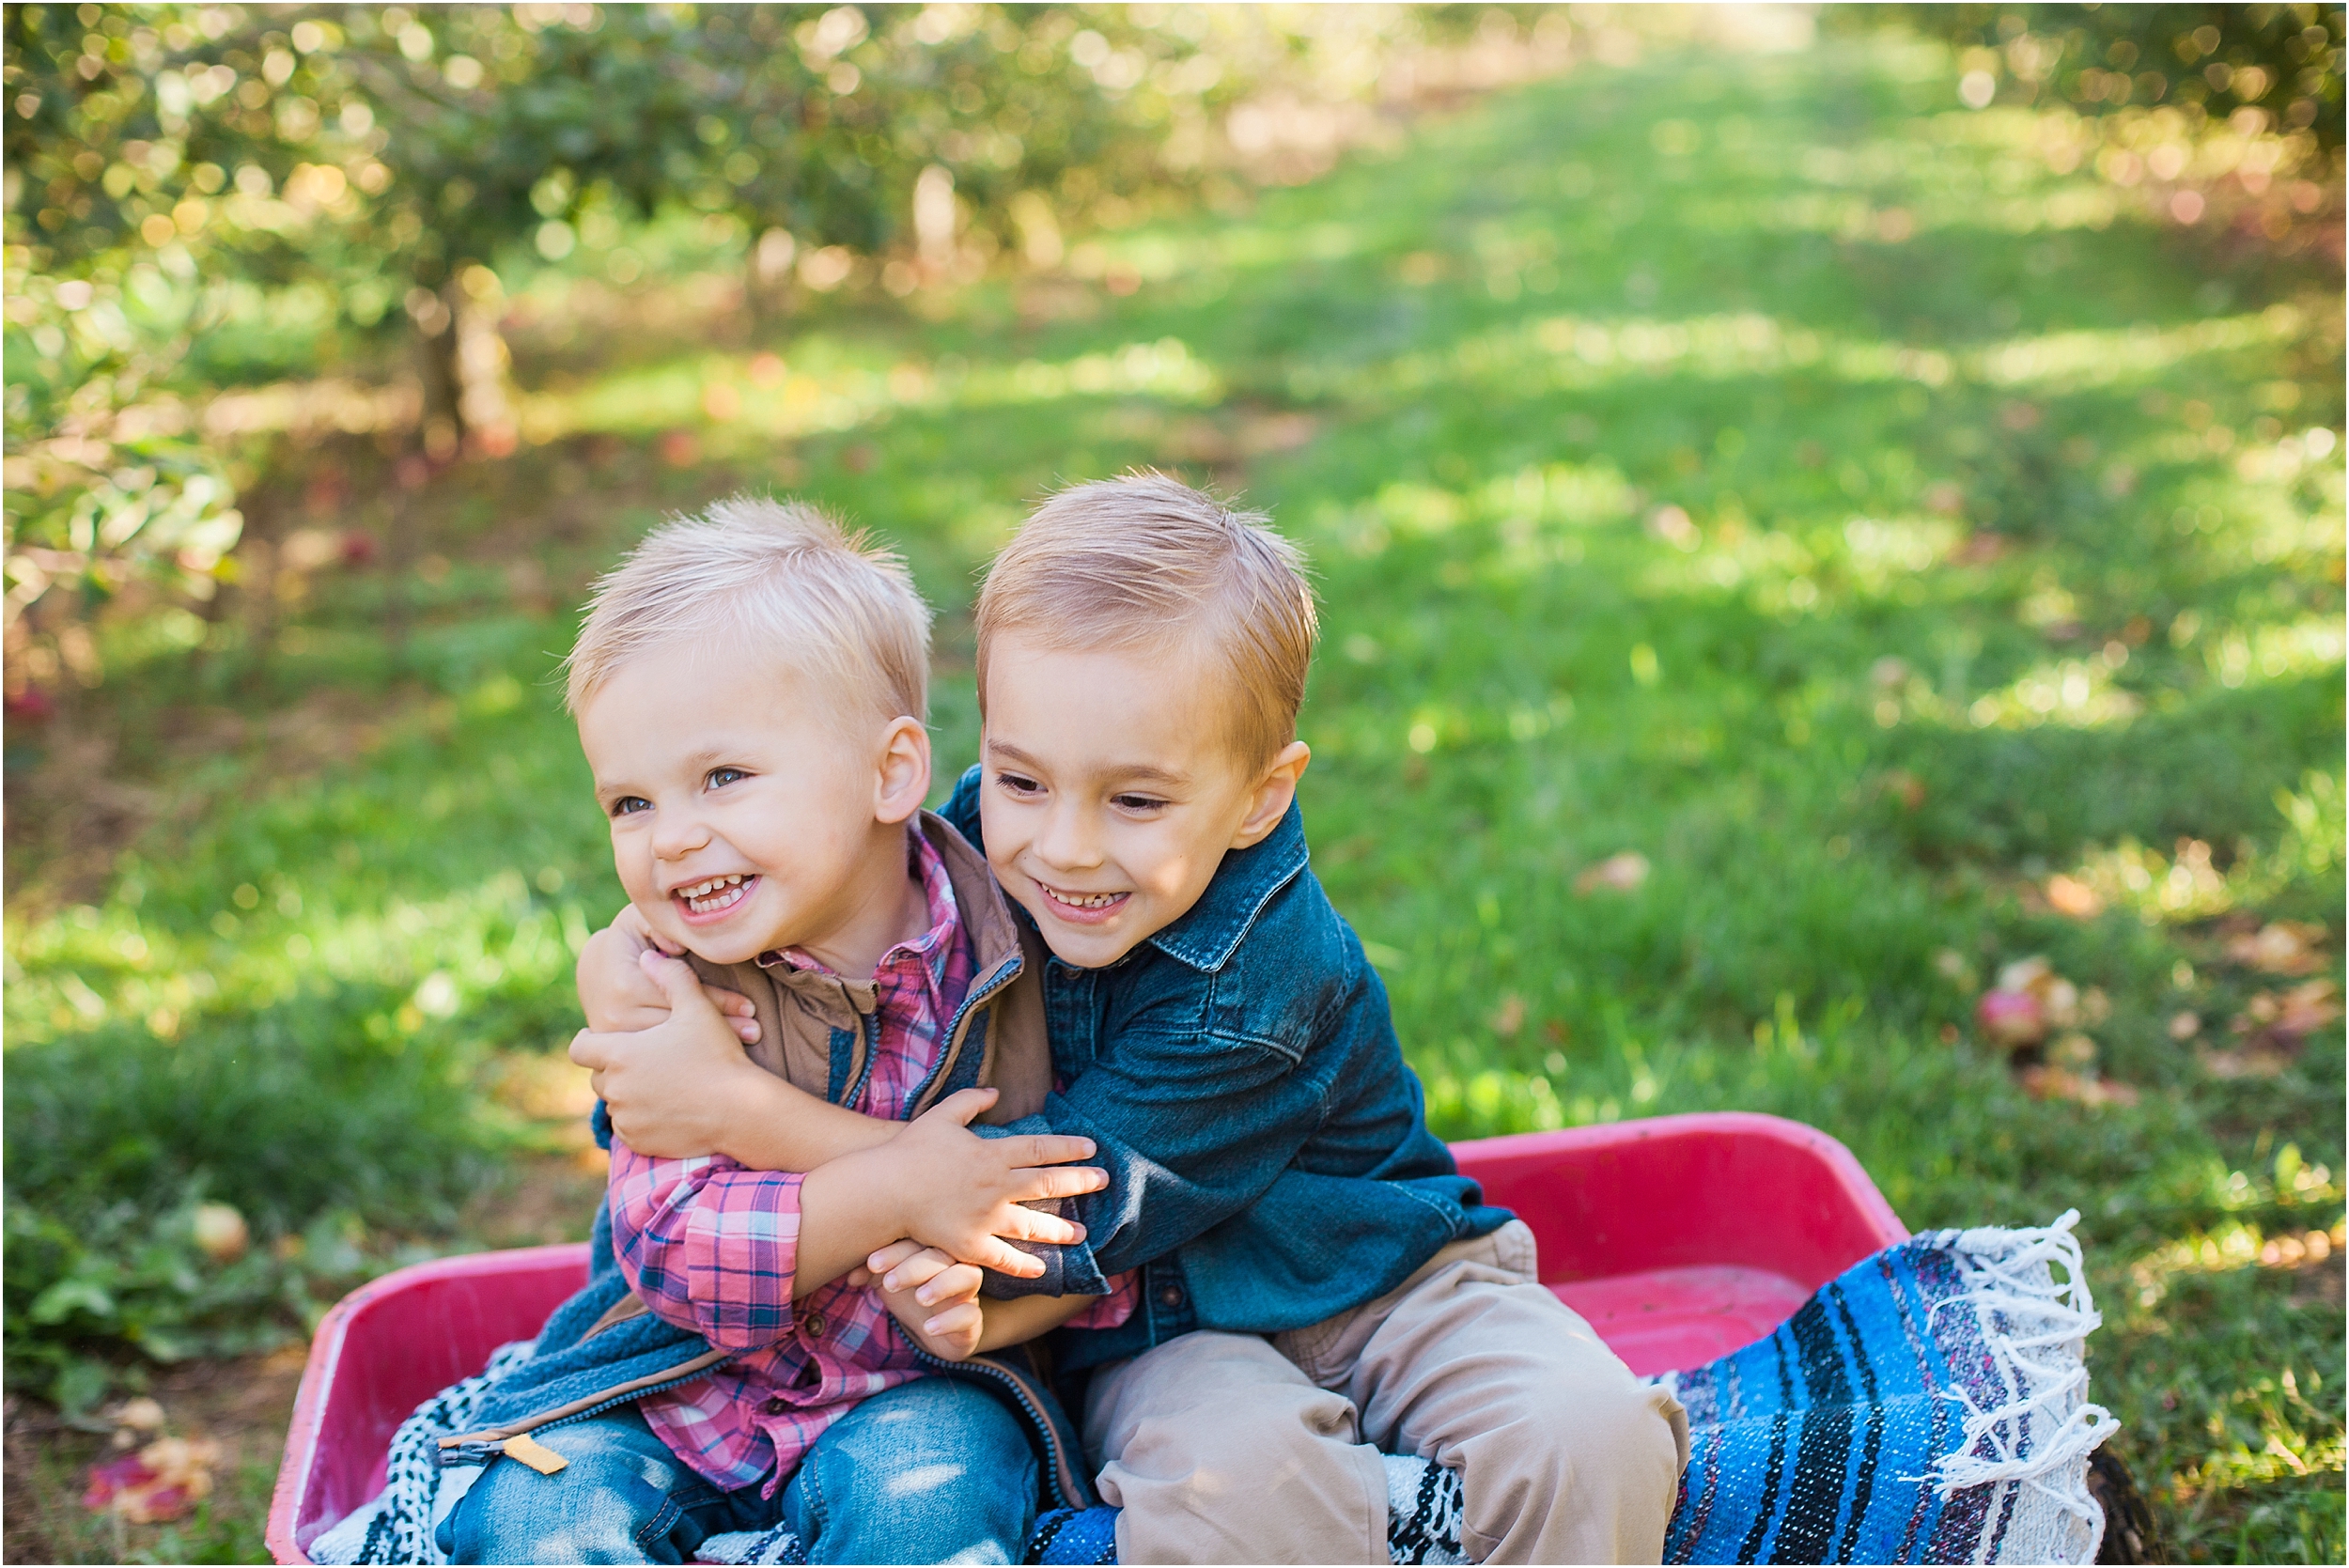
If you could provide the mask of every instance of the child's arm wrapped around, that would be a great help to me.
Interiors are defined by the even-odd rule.
[[[938,1250],[906,1239],[875,1252],[866,1260],[879,1295],[909,1338],[938,1358],[955,1361],[1017,1344],[1080,1319],[1110,1318],[1121,1321],[1131,1306],[1129,1288],[1106,1296],[1024,1296],[1015,1300],[986,1299],[977,1295],[985,1274],[977,1265],[959,1263]]]
[[[720,1153],[769,1170],[812,1171],[828,1160],[887,1143],[905,1125],[864,1115],[807,1094],[757,1065],[742,1048],[757,1044],[760,1031],[753,1002],[736,990],[696,983],[678,956],[661,946],[632,904],[590,938],[577,963],[576,982],[588,1026],[573,1040],[571,1060],[592,1070],[591,1085],[608,1106],[616,1133],[641,1153],[671,1157]],[[764,1153],[784,1156],[769,1165],[726,1145],[728,1131],[746,1123],[766,1129]],[[723,1021],[724,1032],[714,1030],[678,989],[686,982]],[[643,1037],[654,1032],[671,1049],[657,1052]]]
[[[1099,1185],[1099,1172],[1061,1162],[1090,1154],[1086,1141],[1051,1136],[979,1140],[966,1126],[997,1097],[994,1089],[961,1090],[910,1124],[863,1117],[804,1094],[745,1058],[738,1035],[685,964],[654,953],[638,970],[667,1008],[664,1021],[637,1035],[583,1032],[573,1048],[575,1061],[629,1061],[633,1051],[661,1057],[662,1069],[639,1073],[646,1097],[675,1102],[690,1119],[714,1101],[740,1118],[763,1092],[788,1112],[812,1108],[882,1135],[857,1141],[804,1173],[748,1166],[720,1152],[662,1158],[630,1146],[627,1122],[615,1112],[611,1188],[615,1253],[633,1289],[657,1315],[728,1348],[755,1348],[790,1330],[793,1302],[833,1281],[862,1273],[868,1254],[904,1237],[1024,1278],[1043,1272],[1043,1261],[1010,1241],[1052,1245],[1081,1240],[1082,1227],[1030,1203],[1070,1198]],[[978,1349],[979,1334],[956,1324],[930,1347],[943,1358],[961,1359]],[[901,1320],[912,1315],[910,1288],[892,1303]],[[1021,1316],[1050,1316],[1050,1309],[1026,1308]]]
[[[793,1234],[801,1292],[858,1268],[869,1252],[902,1237],[1019,1279],[1040,1276],[1047,1264],[1011,1242],[1060,1247],[1082,1240],[1082,1226],[1029,1203],[1065,1199],[1097,1189],[1104,1179],[1097,1169],[1066,1163],[1091,1156],[1091,1141],[1050,1134],[981,1139],[967,1125],[994,1102],[993,1089],[961,1090],[910,1124],[865,1116],[808,1094],[749,1060],[733,1027],[684,963],[646,947],[630,968],[663,999],[664,1021],[636,1033],[583,1030],[571,1046],[572,1060],[594,1070],[594,1085],[611,1110],[617,1149],[657,1159],[675,1196],[663,1203],[680,1214],[702,1208],[701,1188],[739,1185],[780,1201],[783,1188],[764,1179],[793,1172],[791,1198],[820,1197],[823,1219],[814,1230],[795,1216]],[[594,987],[606,999],[624,990],[609,977],[616,954],[608,953]],[[675,1221],[669,1228],[681,1240],[691,1230]],[[592,988],[582,960],[582,997]]]

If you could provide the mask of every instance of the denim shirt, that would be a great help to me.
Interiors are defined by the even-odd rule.
[[[1066,1371],[1132,1355],[1194,1327],[1267,1334],[1315,1323],[1391,1291],[1448,1242],[1494,1231],[1512,1216],[1487,1204],[1425,1125],[1422,1086],[1402,1057],[1382,983],[1310,871],[1300,811],[1294,803],[1267,839],[1226,855],[1197,905],[1112,965],[1090,970],[1048,958],[1044,977],[1047,1023],[1058,1088],[1039,1113],[986,1133],[1059,1132],[1094,1139],[1109,1188],[1075,1201],[1088,1238],[1068,1248],[1034,1248],[1049,1265],[1038,1281],[989,1275],[988,1295],[1103,1294],[1110,1274],[1143,1269],[1141,1305],[1116,1328],[1063,1331],[1055,1347]],[[981,769],[966,771],[941,815],[982,849],[978,806]]]

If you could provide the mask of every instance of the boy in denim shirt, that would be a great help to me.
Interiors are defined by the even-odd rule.
[[[1155,474],[1063,491],[1041,507],[992,567],[977,609],[984,754],[946,808],[1050,950],[1042,985],[1057,1086],[1038,1113],[1003,1128],[1090,1137],[1111,1185],[1078,1203],[1084,1241],[1041,1250],[1049,1268],[1033,1281],[989,1275],[910,1240],[873,1256],[902,1322],[941,1356],[1001,1338],[1021,1295],[1100,1295],[1138,1276],[1139,1306],[1122,1325],[1059,1335],[1063,1373],[1089,1371],[1082,1435],[1105,1500],[1120,1506],[1119,1556],[1138,1561],[1386,1561],[1388,1498],[1381,1451],[1423,1454],[1461,1476],[1466,1549],[1478,1561],[1657,1560],[1686,1454],[1686,1420],[1668,1393],[1640,1387],[1583,1321],[1539,1284],[1530,1230],[1481,1198],[1424,1126],[1421,1093],[1394,1037],[1383,987],[1310,871],[1295,792],[1310,753],[1294,737],[1316,623],[1294,551],[1255,519]],[[673,1021],[603,1055],[603,1093],[658,1145],[688,1130],[677,1090],[689,1062],[715,1071],[730,1043],[713,1012],[690,996]],[[794,1157],[799,1118],[786,1085],[728,1089],[719,1146],[750,1166]]]

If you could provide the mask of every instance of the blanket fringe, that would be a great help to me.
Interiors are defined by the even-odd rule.
[[[2119,1425],[2108,1410],[2085,1399],[2089,1374],[2082,1361],[2085,1338],[2103,1322],[2093,1303],[2075,1227],[2080,1217],[2074,1208],[2045,1228],[1967,1230],[1936,1237],[1954,1256],[1967,1289],[1935,1306],[1934,1311],[1970,1305],[2007,1400],[1986,1408],[1958,1390],[1943,1395],[1964,1407],[1963,1442],[1935,1465],[1935,1488],[1945,1499],[1959,1490],[2001,1483],[2018,1484],[2090,1530],[2092,1560],[2104,1525],[2102,1511],[2087,1488],[2086,1459]]]

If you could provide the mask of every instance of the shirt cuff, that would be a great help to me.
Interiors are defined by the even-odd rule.
[[[1012,1299],[1030,1296],[1110,1295],[1112,1287],[1086,1242],[1063,1247],[1013,1241],[1012,1245],[1045,1263],[1045,1273],[1039,1278],[1019,1278],[985,1269],[980,1295],[995,1299]]]
[[[1052,1133],[1053,1129],[1050,1122],[1040,1113],[1034,1113],[1010,1123],[998,1125],[975,1122],[969,1125],[969,1131],[983,1138],[998,1138],[1020,1135],[1041,1135]]]
[[[1013,1241],[1009,1244],[1045,1263],[1047,1271],[1038,1279],[1015,1278],[993,1270],[985,1270],[980,1295],[996,1299],[1012,1299],[1029,1296],[1110,1295],[1112,1288],[1086,1242],[1066,1247]],[[1054,1131],[1050,1122],[1041,1114],[1032,1114],[1003,1126],[973,1123],[969,1129],[981,1137],[993,1138],[1019,1135],[1047,1135]],[[1037,1204],[1058,1214],[1066,1214],[1070,1204],[1066,1199]]]

